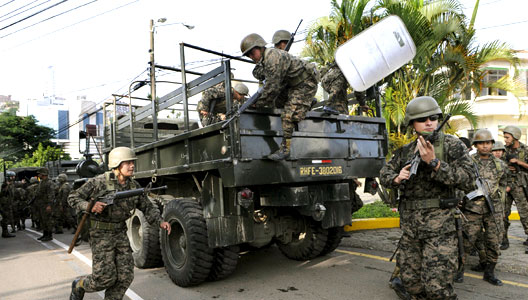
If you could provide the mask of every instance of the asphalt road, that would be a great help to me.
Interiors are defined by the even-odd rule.
[[[340,248],[330,255],[307,262],[292,261],[284,257],[277,248],[273,247],[242,254],[236,271],[229,278],[215,282],[208,282],[192,288],[181,288],[173,284],[166,274],[164,268],[141,270],[135,269],[135,278],[127,294],[130,299],[138,300],[171,299],[349,299],[399,299],[388,286],[388,280],[395,264],[387,260],[391,253],[361,249]],[[41,234],[28,230],[17,232],[17,238],[0,239],[0,300],[17,299],[68,299],[72,280],[77,276],[90,273],[90,262],[91,256],[89,246],[85,243],[78,247],[74,255],[67,255],[66,248],[72,238],[71,234],[54,235],[54,241],[43,243],[35,239]],[[465,283],[455,285],[460,299],[525,299],[528,292],[528,277],[501,272],[497,275],[507,283],[502,287],[495,287],[483,281],[480,274],[469,272]],[[86,294],[85,299],[104,299],[104,293]]]

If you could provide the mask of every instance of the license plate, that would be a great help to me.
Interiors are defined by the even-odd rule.
[[[306,176],[332,176],[339,175],[343,174],[343,171],[342,166],[300,166],[299,169],[299,175],[303,177]]]

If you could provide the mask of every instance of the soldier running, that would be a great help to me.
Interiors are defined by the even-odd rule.
[[[72,288],[70,300],[82,300],[86,291],[90,293],[105,290],[105,299],[110,300],[122,299],[126,291],[132,282],[134,275],[134,264],[125,222],[136,208],[142,211],[150,224],[158,224],[160,228],[167,230],[170,235],[171,225],[161,219],[159,209],[143,195],[124,199],[105,210],[106,203],[96,201],[90,211],[90,244],[92,252],[92,274],[75,279],[72,283]],[[87,211],[90,201],[113,191],[121,191],[139,188],[139,183],[132,179],[135,166],[136,155],[132,149],[125,147],[117,147],[110,152],[108,166],[110,171],[91,179],[78,189],[72,192],[68,199],[70,205],[80,211]]]
[[[519,141],[521,137],[521,131],[519,127],[510,125],[504,128],[504,141],[506,145],[506,150],[504,158],[509,167],[511,174],[508,179],[508,186],[510,190],[507,194],[505,202],[505,211],[504,218],[505,232],[501,247],[501,249],[507,249],[509,246],[509,241],[507,235],[510,223],[508,218],[511,213],[511,207],[513,202],[515,202],[525,234],[528,236],[528,193],[527,178],[526,178],[528,170],[528,147]],[[523,244],[528,246],[528,239]]]
[[[442,116],[442,112],[435,99],[428,96],[422,96],[409,101],[406,110],[405,122],[417,132],[417,140],[408,144],[397,150],[392,158],[381,170],[380,179],[383,186],[400,191],[401,224],[402,236],[397,258],[401,268],[401,279],[406,290],[413,299],[457,299],[453,284],[454,274],[457,267],[457,241],[454,215],[456,202],[455,189],[461,189],[468,192],[473,189],[474,179],[471,160],[464,145],[458,138],[440,133],[433,143],[424,139],[438,127],[438,121]],[[410,177],[410,161],[415,155],[417,150],[421,159],[416,175]]]
[[[502,195],[504,195],[507,183],[506,164],[501,160],[493,156],[491,153],[492,146],[495,141],[490,131],[486,129],[480,129],[476,131],[473,141],[473,145],[477,148],[477,152],[471,156],[475,166],[478,170],[480,177],[484,182],[489,190],[489,197],[492,203],[488,203],[484,196],[479,196],[465,199],[462,209],[466,218],[467,222],[464,227],[467,233],[467,238],[465,242],[465,249],[464,262],[467,261],[467,256],[480,234],[482,234],[483,245],[484,249],[479,249],[479,264],[470,270],[484,273],[483,279],[488,282],[494,285],[502,286],[502,281],[495,277],[494,270],[500,254],[499,247],[502,236],[503,226],[502,221],[504,212],[502,201]],[[490,210],[494,208],[494,213]]]
[[[306,117],[306,113],[310,110],[312,104],[312,100],[317,90],[318,76],[317,70],[310,64],[282,50],[271,48],[266,48],[266,43],[262,37],[256,33],[252,33],[244,38],[241,43],[241,50],[242,54],[249,57],[257,64],[256,69],[261,68],[262,70],[261,78],[256,78],[265,80],[260,99],[265,99],[268,105],[275,107],[275,102],[284,89],[287,93],[287,99],[284,104],[284,109],[281,115],[282,122],[283,138],[279,150],[268,156],[269,159],[276,160],[282,160],[289,157],[291,144],[292,135],[295,125]]]

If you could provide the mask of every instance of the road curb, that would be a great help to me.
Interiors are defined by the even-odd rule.
[[[344,229],[347,232],[353,231],[374,229],[395,228],[399,228],[399,218],[368,218],[366,219],[353,219],[351,225],[346,225]],[[509,220],[520,220],[518,212],[514,211],[509,215]]]

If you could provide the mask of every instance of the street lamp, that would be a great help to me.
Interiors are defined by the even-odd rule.
[[[185,24],[182,22],[172,23],[161,25],[155,25],[153,18],[150,21],[150,47],[149,51],[150,55],[150,71],[151,91],[153,127],[153,133],[154,141],[158,140],[157,112],[156,92],[155,81],[155,71],[154,48],[154,31],[155,27],[174,25],[180,24],[186,27],[187,29],[191,30],[195,27],[192,25]],[[163,23],[168,20],[165,18],[161,18],[157,20],[157,23]]]

